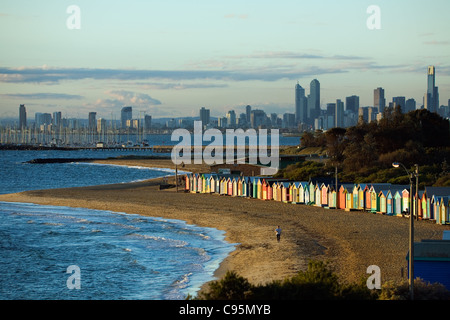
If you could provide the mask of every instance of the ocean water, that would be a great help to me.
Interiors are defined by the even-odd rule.
[[[183,299],[189,294],[194,295],[203,283],[214,279],[213,274],[223,259],[234,249],[234,244],[226,242],[222,231],[189,225],[182,221],[159,219],[123,213],[76,208],[47,206],[23,203],[0,202],[0,299],[63,300],[81,299],[85,300],[152,299]],[[0,151],[0,194],[39,189],[118,183],[141,180],[175,174],[172,170],[166,170],[105,165],[96,165],[77,162],[57,164],[30,164],[25,162],[37,158],[87,158],[100,156],[99,151]],[[117,152],[103,152],[103,157],[118,156]]]

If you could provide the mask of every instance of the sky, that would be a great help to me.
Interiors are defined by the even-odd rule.
[[[97,118],[119,119],[122,106],[132,106],[134,119],[147,114],[155,118],[167,117],[198,116],[200,107],[211,109],[211,116],[223,116],[231,109],[241,114],[247,105],[273,113],[294,113],[294,88],[297,82],[309,93],[310,80],[318,79],[321,85],[321,104],[325,108],[326,104],[353,95],[360,95],[360,106],[373,106],[373,89],[384,87],[387,103],[395,96],[414,98],[420,107],[427,84],[427,65],[436,66],[436,84],[439,88],[440,104],[447,104],[450,94],[450,0],[419,1],[415,0],[384,1],[380,0],[303,1],[297,0],[229,0],[225,1],[207,0],[97,0],[93,1],[77,0],[1,0],[0,7],[0,118],[18,118],[19,105],[25,103],[29,118],[33,119],[35,112],[62,112],[63,117],[87,118],[89,112],[97,112]],[[377,11],[367,10],[376,5]]]

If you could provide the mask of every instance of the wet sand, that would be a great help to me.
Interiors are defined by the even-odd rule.
[[[62,206],[81,207],[184,220],[191,224],[224,230],[227,241],[236,244],[236,248],[221,265],[215,274],[219,278],[228,270],[233,270],[256,285],[295,275],[300,270],[305,270],[309,259],[328,261],[343,281],[356,282],[366,275],[367,266],[376,265],[381,268],[382,282],[406,279],[407,273],[406,255],[408,250],[409,228],[409,219],[356,211],[350,212],[300,205],[236,197],[221,196],[214,194],[196,194],[183,192],[181,186],[178,192],[173,188],[160,190],[161,178],[142,182],[74,188],[30,191],[16,194],[0,195],[0,201],[26,202]],[[415,226],[415,241],[426,239],[442,239],[443,230],[449,230],[450,226],[441,226],[429,221],[416,221]],[[171,160],[109,160],[96,162],[154,167],[175,168]],[[194,171],[205,171],[207,167],[197,166],[187,166],[179,170]],[[278,224],[282,227],[281,242],[276,242],[275,229]],[[174,178],[169,178],[169,182],[173,182]]]

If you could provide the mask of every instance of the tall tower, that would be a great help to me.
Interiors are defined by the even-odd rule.
[[[380,87],[374,90],[374,107],[377,108],[379,113],[382,113],[384,110],[386,104],[385,99],[385,93],[383,88]]]
[[[305,123],[307,118],[307,100],[305,96],[305,90],[298,83],[295,87],[295,119],[296,123]]]
[[[431,108],[427,108],[432,112],[437,112],[437,111],[439,107],[439,100],[438,87],[435,86],[435,67],[433,66],[428,66],[427,79],[427,94],[429,94],[430,99],[429,103]]]
[[[24,104],[21,104],[19,108],[19,129],[22,130],[27,127],[27,118],[26,109]]]
[[[95,132],[97,131],[97,127],[96,112],[89,112],[88,119],[88,127],[90,132]]]
[[[310,86],[310,101],[308,101],[308,107],[310,122],[313,123],[315,118],[319,117],[320,113],[320,82],[316,79],[315,79],[311,81]]]
[[[121,110],[121,128],[124,129],[127,127],[127,120],[132,120],[132,107],[130,106],[126,106],[128,107],[123,107]]]
[[[200,119],[202,123],[202,127],[204,128],[206,126],[210,123],[210,110],[203,107],[200,110]]]

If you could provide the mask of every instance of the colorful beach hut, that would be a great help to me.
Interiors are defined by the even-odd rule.
[[[366,209],[365,202],[366,196],[366,192],[368,188],[367,184],[359,184],[358,187],[358,210],[364,210]]]
[[[291,203],[294,204],[299,204],[300,202],[300,192],[302,188],[300,182],[292,182],[290,188]]]
[[[335,188],[330,186],[328,192],[328,208],[332,209],[336,209],[337,207],[337,194]]]
[[[378,194],[378,203],[377,212],[382,214],[386,214],[387,212],[387,202],[388,190],[381,190]]]
[[[357,210],[358,210],[359,204],[359,185],[354,184],[353,191],[352,190],[353,196],[353,202],[352,209]]]
[[[321,207],[321,203],[322,199],[321,190],[320,186],[317,183],[314,188],[315,201],[314,199],[315,204],[313,205],[320,207]]]
[[[394,195],[393,198],[393,215],[398,215],[396,216],[402,215],[402,210],[403,212],[402,205],[402,194],[401,190],[396,190]]]

